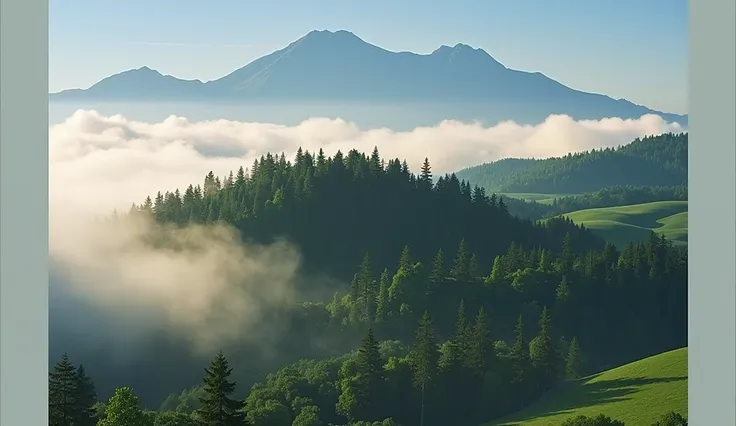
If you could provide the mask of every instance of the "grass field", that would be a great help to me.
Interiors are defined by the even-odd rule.
[[[581,224],[600,235],[608,241],[620,247],[631,241],[641,241],[647,239],[651,230],[661,234],[674,243],[682,245],[687,244],[688,201],[662,201],[633,205],[581,210],[564,214],[576,223]]]
[[[528,201],[534,201],[541,204],[551,204],[555,198],[565,197],[578,195],[580,194],[554,194],[532,193],[501,193],[505,197],[520,199]]]
[[[567,419],[579,415],[594,416],[600,414],[604,414],[614,419],[624,422],[626,426],[650,426],[663,414],[669,411],[675,411],[687,417],[687,348],[682,348],[638,361],[595,375],[565,384],[526,409],[499,421],[488,424],[495,426],[558,426]]]

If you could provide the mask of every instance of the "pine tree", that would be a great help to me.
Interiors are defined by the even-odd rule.
[[[570,343],[568,353],[566,358],[565,369],[566,378],[572,380],[582,377],[582,364],[580,348],[579,343],[575,336]]]
[[[453,267],[452,266],[451,273],[452,277],[459,281],[465,281],[469,278],[470,256],[466,243],[464,239],[462,239],[459,244]]]
[[[444,255],[442,249],[439,249],[433,259],[431,269],[429,273],[428,280],[427,293],[428,295],[432,294],[435,289],[443,282],[445,278],[445,274]]]
[[[203,389],[204,395],[199,398],[201,405],[197,412],[200,424],[210,426],[227,426],[239,424],[241,421],[239,410],[239,402],[230,398],[235,389],[236,383],[228,380],[232,372],[228,362],[222,351],[219,351],[213,360],[210,364],[209,368],[205,368],[204,385]]]
[[[432,189],[432,178],[431,167],[428,158],[425,157],[424,161],[421,167],[419,181],[421,185],[424,189]]]
[[[491,338],[488,317],[484,308],[481,307],[476,318],[472,331],[472,339],[470,340],[469,359],[471,366],[476,373],[481,376],[489,370],[494,358],[494,346]]]
[[[517,390],[517,395],[525,398],[525,387],[527,383],[530,363],[529,360],[529,350],[527,342],[524,336],[524,327],[523,318],[520,314],[515,327],[515,341],[512,347],[510,356],[512,361],[512,383]]]
[[[372,264],[370,255],[366,253],[361,264],[358,276],[358,284],[359,292],[358,299],[361,303],[359,319],[366,321],[370,324],[375,319],[376,301],[377,292],[375,286],[375,281],[372,275]]]
[[[106,404],[105,417],[98,422],[96,426],[146,426],[146,420],[142,411],[139,405],[139,400],[130,387],[121,387],[116,389],[114,394]]]
[[[388,293],[390,279],[390,275],[389,271],[386,267],[381,273],[378,293],[376,301],[376,316],[375,321],[378,323],[382,322],[386,320],[390,311],[389,306],[389,291]]]
[[[539,333],[536,339],[536,344],[532,359],[534,367],[537,373],[542,392],[548,390],[554,385],[557,378],[557,374],[558,359],[555,345],[552,336],[552,321],[548,310],[545,306],[540,316],[539,325]]]
[[[487,284],[491,284],[499,281],[505,278],[507,272],[505,268],[505,264],[504,260],[502,256],[496,256],[494,260],[493,266],[490,274],[486,282]]]
[[[92,426],[96,423],[93,407],[97,402],[97,396],[95,386],[91,379],[87,376],[83,364],[76,369],[75,400],[75,411],[77,414],[77,426]]]
[[[402,251],[399,262],[399,268],[401,269],[402,268],[407,271],[410,271],[413,265],[412,259],[411,258],[411,254],[410,250],[408,246],[405,246]]]
[[[77,371],[74,366],[70,363],[68,355],[65,352],[61,357],[60,361],[55,365],[53,371],[49,373],[49,426],[71,426],[75,424],[77,420]]]
[[[384,380],[383,362],[379,350],[378,343],[371,328],[369,328],[363,340],[356,359],[357,368],[356,389],[358,405],[355,419],[363,419],[380,418],[379,412],[381,411]]]
[[[431,383],[436,379],[439,356],[437,341],[432,325],[429,313],[425,310],[416,333],[412,354],[413,379],[414,385],[421,391],[421,403],[420,426],[424,426],[425,401],[426,392]]]
[[[472,255],[469,261],[468,268],[468,275],[471,280],[475,280],[480,275],[478,263],[477,258],[475,254],[472,254]]]

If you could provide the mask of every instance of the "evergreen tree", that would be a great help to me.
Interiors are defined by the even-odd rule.
[[[201,425],[214,426],[227,426],[239,424],[242,420],[239,411],[239,402],[230,398],[235,390],[236,383],[228,380],[232,372],[228,362],[222,351],[219,351],[215,357],[211,362],[209,368],[205,368],[204,385],[203,389],[204,393],[199,399],[201,405],[197,412],[197,416]]]
[[[375,317],[376,303],[376,298],[377,294],[375,286],[375,282],[372,275],[372,264],[370,255],[366,253],[361,264],[358,279],[359,294],[358,299],[361,304],[360,313],[361,311],[360,319],[369,323],[372,323]]]
[[[520,314],[515,327],[515,342],[511,349],[510,357],[512,362],[512,383],[521,402],[524,402],[527,395],[526,389],[530,364],[529,355],[529,350],[527,342],[524,336],[524,325],[523,318]]]
[[[431,295],[436,288],[443,282],[445,278],[445,274],[444,255],[442,249],[439,249],[435,255],[433,259],[431,269],[429,273],[428,279],[427,294]]]
[[[426,393],[430,385],[436,378],[439,354],[437,342],[430,318],[429,313],[425,311],[416,332],[412,356],[412,360],[414,385],[421,391],[421,403],[420,426],[424,426],[424,421]]]
[[[405,246],[402,251],[400,258],[399,265],[399,269],[403,269],[407,271],[410,271],[413,265],[411,254],[410,250],[408,246]]]
[[[428,158],[425,158],[423,163],[421,167],[419,181],[423,189],[432,189],[432,178],[431,167]]]
[[[77,371],[70,361],[68,356],[65,352],[49,374],[49,426],[70,426],[75,425],[78,419],[77,390]]]
[[[490,274],[486,282],[489,284],[503,280],[506,276],[505,263],[503,257],[499,255],[495,257],[492,269]]]
[[[453,267],[452,266],[451,273],[452,277],[459,281],[465,281],[469,279],[470,271],[470,256],[465,239],[462,239],[459,244]]]
[[[573,338],[569,346],[568,353],[566,359],[565,368],[566,378],[573,380],[582,377],[582,362],[581,357],[580,348],[577,337],[573,337]]]
[[[493,342],[491,338],[488,318],[485,309],[481,307],[476,318],[472,333],[472,338],[470,341],[470,349],[469,360],[472,368],[477,375],[481,376],[488,371],[495,357]]]
[[[542,391],[548,390],[554,385],[558,375],[558,357],[552,335],[552,324],[550,315],[548,310],[545,306],[540,316],[539,325],[539,333],[536,339],[534,351],[531,355],[533,365],[536,371],[540,387]]]
[[[78,417],[76,426],[91,426],[95,424],[95,413],[93,409],[94,405],[98,402],[95,385],[87,375],[82,364],[76,369],[75,400],[75,411]]]
[[[385,321],[387,319],[389,312],[389,291],[390,273],[386,267],[381,273],[378,293],[376,301],[376,316],[375,321],[378,323]]]
[[[378,343],[371,328],[369,328],[363,340],[358,352],[356,359],[357,374],[353,379],[354,402],[352,412],[346,414],[353,420],[359,419],[364,420],[379,420],[384,417],[381,413],[382,409],[385,376],[383,369],[383,362],[379,350]]]

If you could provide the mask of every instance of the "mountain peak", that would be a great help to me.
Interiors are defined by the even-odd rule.
[[[364,41],[350,31],[344,30],[338,30],[334,31],[328,30],[313,30],[301,38],[300,40],[305,41],[314,41],[341,40],[345,40]]]

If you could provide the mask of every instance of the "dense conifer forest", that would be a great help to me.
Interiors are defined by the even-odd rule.
[[[196,364],[171,348],[151,349],[150,361],[135,372],[107,371],[91,379],[64,356],[50,375],[51,425],[251,425],[255,426],[324,425],[477,425],[522,408],[562,382],[687,344],[687,254],[653,233],[647,242],[632,244],[620,250],[566,219],[553,219],[540,224],[511,215],[505,200],[452,174],[433,178],[429,159],[415,175],[401,159],[382,159],[377,149],[368,155],[354,151],[329,156],[300,150],[293,161],[271,153],[223,178],[209,173],[201,184],[153,195],[113,220],[124,221],[143,214],[158,222],[177,225],[225,223],[239,229],[244,239],[265,243],[284,238],[298,246],[303,257],[301,291],[307,295],[316,278],[329,276],[334,283],[328,297],[300,301],[278,313],[291,324],[274,345],[275,356],[260,359],[249,343],[216,356],[209,366]],[[511,172],[496,188],[529,191],[572,189],[584,191],[622,182],[605,171],[626,169],[632,184],[678,185],[686,182],[686,134],[639,140],[626,147],[570,156]],[[604,416],[598,419],[579,418],[568,425],[618,425]],[[160,363],[174,363],[179,369],[165,377],[155,373]],[[248,359],[247,372],[229,366],[233,359]]]
[[[672,186],[687,185],[688,133],[675,134],[669,133],[635,140],[629,144],[616,148],[608,148],[568,154],[562,157],[546,159],[505,159],[464,169],[456,173],[460,177],[493,192],[508,193],[577,194],[597,191],[607,187],[620,186]]]

